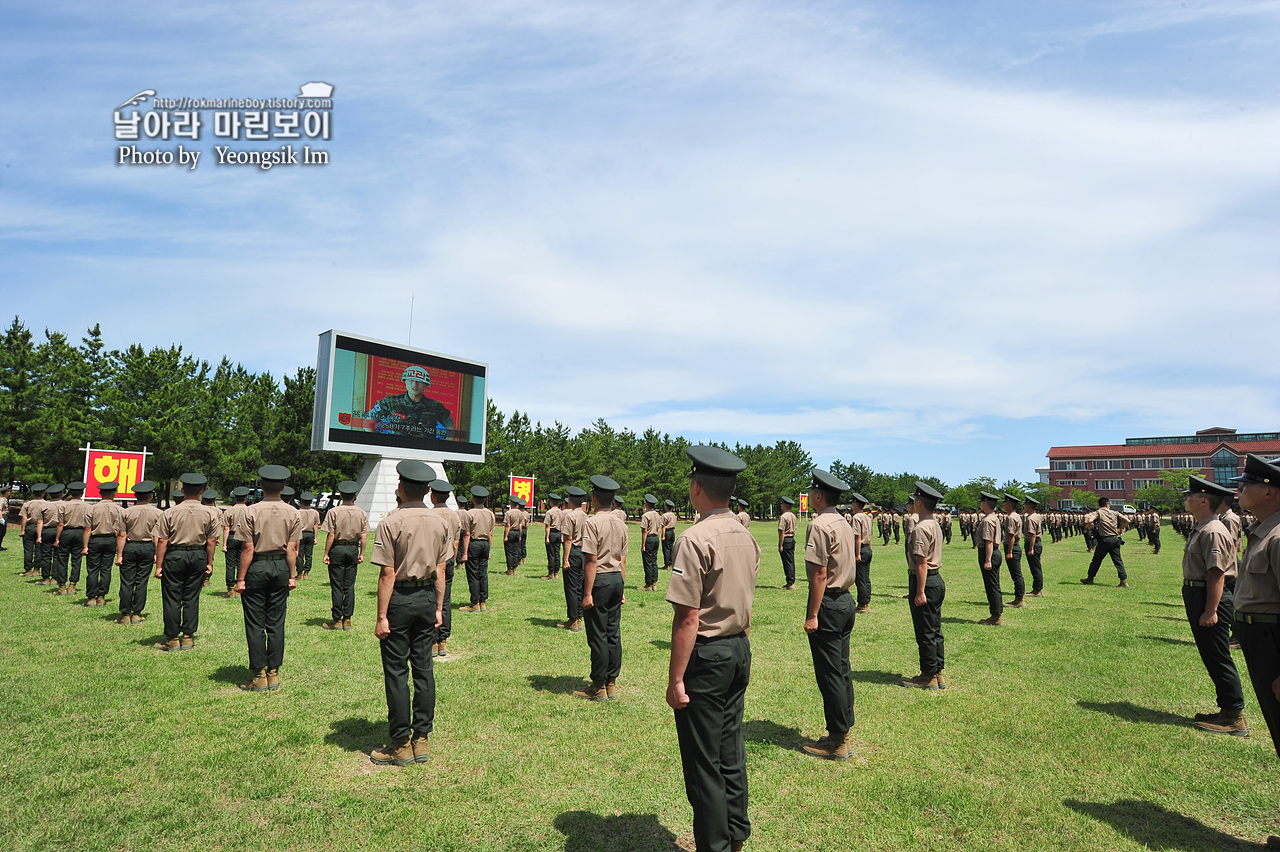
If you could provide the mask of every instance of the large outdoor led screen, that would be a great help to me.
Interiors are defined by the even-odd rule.
[[[311,449],[364,453],[391,457],[484,462],[487,365],[332,330],[320,335]]]

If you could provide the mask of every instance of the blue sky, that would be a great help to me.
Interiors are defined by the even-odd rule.
[[[278,375],[315,360],[316,335],[329,327],[404,342],[414,295],[413,344],[490,363],[492,396],[501,407],[579,428],[594,420],[732,442],[801,441],[822,464],[835,458],[962,481],[974,475],[1029,479],[1049,446],[1225,426],[1271,432],[1280,423],[1279,368],[1272,322],[1280,303],[1280,2],[723,3],[155,4],[45,3],[1,12],[0,308],[31,326],[75,333],[100,321],[109,345],[181,343],[198,358],[229,357]],[[115,166],[112,109],[143,88],[165,97],[287,97],[313,79],[335,85],[330,166],[271,169],[215,167],[209,112],[197,170]]]

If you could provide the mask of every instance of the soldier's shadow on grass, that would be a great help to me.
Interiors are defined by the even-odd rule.
[[[376,722],[360,717],[351,717],[329,723],[331,731],[324,739],[325,743],[350,751],[367,753],[382,743],[386,737],[387,727],[385,721]]]
[[[1180,609],[1184,609],[1185,605],[1181,603],[1176,603],[1157,601],[1143,601],[1141,605],[1150,606],[1156,606]]]
[[[573,692],[584,687],[584,681],[581,677],[561,675],[544,675],[534,674],[527,677],[530,687],[536,691],[565,695]]]
[[[1195,722],[1192,718],[1139,706],[1126,701],[1120,702],[1101,702],[1077,701],[1080,708],[1110,715],[1123,720],[1138,723],[1159,724],[1177,726],[1190,726]]]
[[[649,644],[661,650],[671,650],[671,642],[668,640],[652,639]]]
[[[1152,619],[1165,620],[1183,623],[1187,622],[1185,617],[1162,616],[1158,615],[1146,615],[1144,617]]]
[[[627,814],[604,816],[585,811],[568,811],[557,816],[554,821],[555,828],[566,835],[564,852],[679,852],[675,835],[660,823],[656,814]]]
[[[547,628],[561,630],[565,629],[562,627],[558,627],[555,619],[535,617],[529,617],[526,622],[536,627]]]
[[[307,626],[317,627],[332,620],[322,617],[309,617],[303,623]]]
[[[1144,635],[1138,638],[1169,644],[1187,646],[1196,644],[1192,641],[1178,638]]]
[[[869,684],[896,685],[900,683],[904,676],[899,673],[892,673],[884,671],[874,670],[851,671],[851,677],[854,682]]]
[[[1127,799],[1108,804],[1089,802],[1068,799],[1063,802],[1066,807],[1110,825],[1117,831],[1130,837],[1143,848],[1189,852],[1230,852],[1234,850],[1254,850],[1263,848],[1260,844],[1249,843],[1205,825],[1197,820],[1146,801]]]
[[[250,673],[246,666],[223,666],[218,669],[209,675],[209,680],[221,683],[233,684],[237,685],[249,677]]]
[[[742,730],[744,741],[748,742],[774,745],[788,749],[796,749],[803,740],[800,730],[796,727],[785,727],[769,720],[748,720],[743,723]]]

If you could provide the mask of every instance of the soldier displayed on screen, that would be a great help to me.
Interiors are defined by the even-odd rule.
[[[416,437],[430,437],[447,439],[456,437],[456,425],[448,409],[444,404],[424,395],[431,382],[430,375],[424,367],[411,366],[405,369],[403,376],[406,393],[385,397],[377,402],[366,416],[371,431]]]

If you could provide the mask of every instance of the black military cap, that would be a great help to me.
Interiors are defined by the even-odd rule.
[[[219,492],[211,488],[206,490],[202,494],[202,499],[207,500],[215,500],[219,496]]]
[[[85,491],[87,486],[85,482],[81,481],[75,481],[77,482],[68,483],[66,487],[68,491],[77,492],[81,492]]]
[[[615,495],[614,499],[614,503],[619,506],[625,506],[625,499],[621,496]]]
[[[286,485],[282,490],[281,496],[286,498],[290,498],[294,496],[296,492],[292,487]]]
[[[525,500],[518,496],[511,496],[511,502],[516,505],[523,508],[527,505]]]
[[[314,500],[315,496],[313,492],[307,491],[303,491],[299,496],[300,500],[304,502],[310,502]]]
[[[56,483],[47,487],[46,493],[52,495],[61,495],[65,489],[65,485],[61,483]]]
[[[37,483],[32,485],[30,489],[32,493],[42,493],[46,492],[49,487],[47,483]]]
[[[157,486],[157,484],[153,481],[145,480],[135,484],[132,490],[135,495],[142,494],[149,494],[154,492]]]
[[[562,499],[558,493],[553,492],[548,495],[550,500],[554,501],[558,501]]]
[[[780,498],[781,502],[789,506],[795,505],[795,500],[789,497],[784,496]]]
[[[656,506],[659,502],[658,498],[654,495],[650,493],[646,493],[644,496],[645,503],[651,505]]]
[[[1225,487],[1196,476],[1189,476],[1188,488],[1183,492],[1184,496],[1201,493],[1212,496],[1216,496],[1227,498],[1234,496],[1234,489]]]
[[[665,501],[665,505],[670,508],[674,508],[676,505],[674,501],[667,499]]]
[[[1040,503],[1035,497],[1028,496],[1023,499],[1024,504],[1028,504],[1038,508],[1040,507]]]
[[[692,462],[692,473],[702,472],[713,475],[728,476],[734,476],[745,470],[747,464],[736,456],[721,448],[708,445],[695,445],[686,448],[686,454]]]
[[[401,480],[418,484],[429,484],[437,477],[433,468],[425,462],[416,460],[402,460],[396,465],[396,470]]]
[[[1003,500],[1016,504],[1021,504],[1022,500],[1015,495],[1008,493],[1003,493]]]
[[[738,498],[738,504],[744,508],[749,508],[750,504],[747,500],[742,498]]]
[[[590,477],[590,483],[593,489],[598,491],[615,492],[620,490],[620,486],[616,481],[609,477],[597,474]]]
[[[980,499],[987,501],[994,505],[1001,502],[1001,498],[999,495],[984,491],[980,491]]]
[[[235,498],[246,497],[251,493],[249,488],[245,486],[238,486],[231,490],[231,496]]]
[[[490,496],[488,489],[482,486],[477,485],[470,488],[470,494],[475,497],[483,499]]]
[[[566,487],[566,494],[571,497],[580,498],[587,496],[587,492],[580,487],[571,485],[571,486]]]
[[[119,490],[119,483],[115,481],[99,483],[99,492],[115,492]]]
[[[179,482],[184,486],[202,486],[207,484],[208,480],[205,475],[198,473],[185,473],[179,477]]]
[[[444,479],[437,478],[432,481],[430,485],[430,488],[433,492],[446,494],[453,491],[453,485]]]
[[[275,482],[282,482],[288,479],[291,475],[291,471],[286,467],[282,465],[269,464],[263,466],[258,469],[258,474],[261,480]]]
[[[827,471],[817,468],[811,470],[812,479],[812,483],[811,487],[838,494],[850,489],[849,484],[839,479]]]
[[[941,500],[943,495],[927,483],[920,481],[916,481],[913,496],[921,496],[935,500]]]
[[[359,489],[359,485],[355,481],[345,480],[337,484],[338,493],[342,495],[353,495],[358,493]]]
[[[868,505],[870,501],[863,495],[857,492],[853,492],[851,499],[856,502],[863,506]]]
[[[180,488],[174,489],[171,493],[171,498],[182,499],[184,495],[182,490]]]
[[[1257,455],[1251,453],[1246,456],[1245,469],[1243,474],[1229,481],[1238,482],[1242,485],[1254,482],[1280,486],[1280,469],[1273,461],[1268,461]]]

